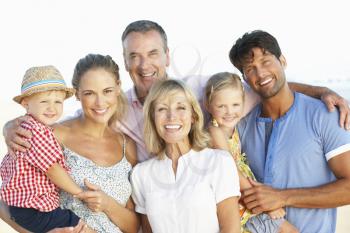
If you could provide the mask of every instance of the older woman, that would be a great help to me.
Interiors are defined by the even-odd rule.
[[[120,232],[137,232],[140,224],[130,197],[131,193],[131,185],[128,179],[132,166],[136,164],[136,150],[134,142],[123,134],[114,132],[108,125],[110,121],[122,118],[126,108],[126,101],[122,92],[119,76],[119,68],[110,56],[89,54],[78,62],[75,68],[72,84],[76,91],[76,97],[81,103],[83,112],[80,116],[54,126],[54,132],[56,137],[63,146],[66,162],[70,169],[71,175],[75,182],[87,191],[73,197],[66,193],[61,193],[61,207],[70,209],[74,212],[92,228],[97,232],[111,233]],[[53,232],[80,232],[80,229],[58,229]],[[16,227],[11,220],[6,220],[11,226]]]
[[[212,233],[217,232],[240,232],[238,201],[240,195],[238,177],[234,162],[228,151],[216,150],[207,148],[208,137],[203,130],[203,117],[198,103],[193,94],[182,82],[174,80],[165,80],[158,83],[153,86],[147,98],[144,106],[145,128],[144,134],[147,148],[155,157],[136,166],[132,174],[133,196],[136,206],[135,211],[141,214],[141,221],[144,232],[202,232]]]

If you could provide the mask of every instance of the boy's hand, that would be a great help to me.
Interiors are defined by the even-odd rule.
[[[80,220],[77,226],[73,227],[56,228],[46,233],[84,233],[88,232],[88,228],[86,224],[81,220]]]
[[[17,118],[6,123],[3,129],[3,134],[10,154],[14,154],[14,151],[18,151],[25,152],[29,147],[30,149],[30,144],[23,138],[31,138],[32,136],[30,132],[22,128],[21,125],[22,122],[29,119],[29,116],[22,116]]]

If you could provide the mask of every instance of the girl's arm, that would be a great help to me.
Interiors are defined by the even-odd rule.
[[[208,130],[210,134],[211,138],[212,146],[214,149],[221,149],[230,152],[229,146],[227,140],[227,139],[222,129],[218,128],[220,127],[209,126]],[[240,185],[240,189],[242,190],[247,189],[252,187],[251,183],[249,181],[246,177],[244,177],[242,173],[237,168],[238,172]]]

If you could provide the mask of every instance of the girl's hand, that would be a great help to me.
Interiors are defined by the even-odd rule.
[[[286,214],[285,210],[282,208],[280,208],[275,210],[269,211],[266,213],[273,219],[283,218]]]
[[[96,212],[103,212],[107,209],[109,205],[110,197],[102,191],[100,187],[96,185],[89,182],[85,179],[84,182],[88,190],[75,195],[75,197],[83,201],[88,207],[91,211]]]

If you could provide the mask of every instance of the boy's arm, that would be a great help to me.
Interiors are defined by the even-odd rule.
[[[58,163],[54,163],[48,170],[46,174],[49,179],[56,185],[61,189],[73,195],[79,194],[83,191],[72,179],[65,169],[61,167]]]

